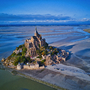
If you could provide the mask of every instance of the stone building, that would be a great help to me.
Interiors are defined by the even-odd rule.
[[[19,63],[17,66],[17,70],[26,69],[43,69],[45,67],[43,66],[39,66],[39,64],[37,62],[36,64],[30,63],[30,65],[23,65],[23,69]]]
[[[36,28],[34,36],[31,37],[31,39],[27,39],[25,42],[25,47],[27,48],[27,52],[26,56],[30,56],[29,55],[33,57],[34,56],[36,56],[36,50],[39,49],[40,46],[42,46],[46,45],[45,39],[42,39],[42,36],[37,32],[37,28]]]
[[[23,65],[19,63],[18,62],[17,69],[17,70],[21,70],[23,67]]]
[[[57,55],[53,54],[55,55],[49,55],[51,54],[46,55],[45,60],[46,58],[45,64],[47,65],[58,64],[62,62],[66,61],[67,57],[69,56],[69,52],[64,51],[66,50],[61,50],[60,53],[58,53]]]
[[[14,50],[13,53],[15,52],[17,54],[21,52],[22,52],[22,48],[17,49],[19,50]]]

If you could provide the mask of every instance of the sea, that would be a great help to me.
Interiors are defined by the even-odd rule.
[[[24,43],[26,39],[30,39],[31,37],[32,36],[33,36],[35,31],[35,27],[37,27],[37,31],[41,34],[43,38],[45,38],[47,43],[51,44],[53,43],[62,41],[63,44],[69,42],[74,42],[84,40],[90,38],[90,34],[84,31],[83,30],[83,29],[87,29],[90,28],[90,25],[85,25],[81,26],[0,26],[0,62],[2,58],[7,58],[16,48],[17,47],[22,44],[24,44]],[[0,90],[56,90],[52,88],[47,86],[31,80],[20,76],[14,75],[13,75],[9,72],[6,70],[0,70]],[[71,38],[74,37],[75,37],[75,39]]]

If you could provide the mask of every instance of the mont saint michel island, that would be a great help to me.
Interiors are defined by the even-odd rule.
[[[25,43],[24,44],[19,46],[20,47],[16,47],[16,48],[10,56],[5,59],[4,58],[1,60],[5,62],[3,64],[6,66],[10,68],[14,68],[18,70],[25,69],[44,69],[46,66],[51,65],[60,64],[61,62],[65,62],[68,56],[69,56],[69,52],[66,52],[66,51],[53,46],[49,46],[45,39],[41,37],[43,36],[42,35],[38,33],[37,28],[36,26],[34,36],[30,37],[32,38],[30,39],[25,40]],[[56,69],[58,69],[57,67]]]

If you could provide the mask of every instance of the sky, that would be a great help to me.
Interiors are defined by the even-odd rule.
[[[77,23],[75,24],[79,23],[83,23],[90,24],[90,0],[0,0],[0,24],[12,24],[16,23],[20,24],[25,23],[29,24],[30,23]]]

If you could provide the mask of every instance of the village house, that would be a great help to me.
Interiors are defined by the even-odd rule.
[[[44,69],[46,67],[42,66],[38,66],[40,65],[37,63],[35,64],[31,63],[27,65],[22,65],[19,63],[18,62],[17,69],[17,70],[26,69]]]
[[[21,52],[22,52],[22,48],[19,48],[17,51],[17,49],[12,52],[17,54]]]
[[[17,70],[21,70],[23,67],[23,65],[19,63],[18,62],[17,69]]]

